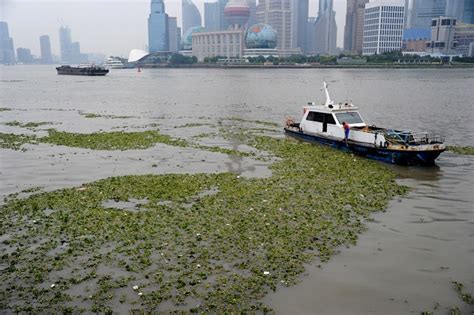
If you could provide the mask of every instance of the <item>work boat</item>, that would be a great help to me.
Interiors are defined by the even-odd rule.
[[[344,103],[336,104],[331,100],[327,86],[324,81],[324,88],[326,96],[326,101],[324,105],[315,105],[313,101],[304,107],[304,114],[300,123],[296,123],[290,118],[286,121],[285,133],[290,136],[304,140],[328,145],[344,151],[351,152],[373,159],[401,165],[433,165],[436,158],[446,149],[443,138],[426,132],[420,133],[381,128],[374,125],[368,126],[364,121],[359,113],[358,108],[351,103]],[[343,122],[349,125],[349,135],[346,142]]]

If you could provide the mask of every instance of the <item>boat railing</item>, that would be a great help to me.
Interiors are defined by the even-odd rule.
[[[405,131],[387,130],[385,133],[385,137],[388,142],[393,144],[410,145],[419,145],[428,144],[443,143],[445,139],[443,136],[427,132],[417,132]]]

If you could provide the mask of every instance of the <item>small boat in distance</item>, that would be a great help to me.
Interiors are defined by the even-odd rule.
[[[109,57],[106,62],[104,66],[108,69],[125,69],[126,67],[125,65],[120,58],[116,57]]]
[[[303,117],[300,123],[295,123],[292,117],[288,119],[284,128],[286,135],[310,142],[325,144],[344,151],[350,152],[373,159],[395,164],[406,165],[434,165],[435,159],[446,149],[443,137],[424,132],[403,131],[367,125],[359,114],[357,107],[350,103],[335,104],[330,98],[326,83],[324,81],[324,88],[326,96],[326,101],[324,105],[316,105],[312,102],[305,106]],[[343,122],[349,125],[349,136],[346,143]]]
[[[68,65],[64,65],[56,68],[58,75],[73,75],[94,76],[105,76],[109,71],[109,70],[102,67],[97,66],[93,65],[74,67],[72,67]]]

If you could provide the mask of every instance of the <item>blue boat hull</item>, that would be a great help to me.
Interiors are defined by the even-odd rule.
[[[364,145],[351,141],[347,144],[343,141],[337,140],[306,134],[302,132],[285,128],[285,133],[289,136],[314,143],[324,144],[343,151],[352,153],[372,159],[394,164],[403,165],[409,165],[430,166],[435,164],[435,160],[445,149],[422,151],[416,151],[394,150],[387,148],[378,148],[371,146]]]

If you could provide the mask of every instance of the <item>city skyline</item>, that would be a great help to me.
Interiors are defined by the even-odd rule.
[[[129,51],[134,48],[144,49],[148,43],[147,20],[150,8],[150,1],[134,0],[123,2],[114,3],[114,10],[110,10],[111,0],[98,3],[90,1],[83,1],[79,3],[68,3],[59,0],[51,2],[13,1],[7,0],[0,3],[0,20],[9,23],[10,35],[15,40],[15,47],[25,47],[30,49],[33,55],[40,57],[39,35],[50,35],[51,48],[54,55],[60,55],[58,30],[61,25],[66,25],[74,30],[74,38],[81,43],[81,51],[89,53],[103,53],[107,55],[113,55],[128,56]],[[338,30],[338,46],[343,47],[346,0],[334,0]],[[177,17],[178,26],[182,25],[181,10],[181,0],[165,0],[166,12],[169,16]],[[318,12],[319,1],[315,0],[309,0],[309,16],[316,16]],[[204,17],[204,2],[212,1],[194,0],[202,17]],[[38,25],[32,26],[32,21],[36,21]],[[39,20],[38,16],[45,17]],[[86,19],[89,23],[84,23]]]

